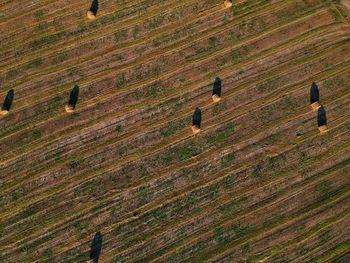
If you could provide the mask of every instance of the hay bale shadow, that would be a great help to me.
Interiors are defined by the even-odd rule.
[[[319,90],[317,84],[314,82],[313,82],[310,89],[310,104],[315,103],[313,102],[318,102],[319,100]]]
[[[100,232],[97,232],[95,235],[93,240],[92,241],[90,248],[90,260],[95,263],[99,263],[98,262],[102,248],[102,244],[103,240],[102,235]]]
[[[213,85],[212,98],[214,102],[217,102],[221,100],[222,81],[221,80],[219,77],[216,77],[216,78]]]
[[[192,119],[192,128],[191,126],[193,133],[198,133],[200,131],[201,125],[202,116],[201,115],[201,110],[197,107],[194,112]]]
[[[319,90],[317,84],[314,82],[313,82],[310,89],[310,103],[312,110],[316,111],[317,110],[319,109],[321,105],[320,106],[319,99]]]
[[[7,114],[10,110],[13,102],[14,96],[14,90],[12,89],[10,90],[9,90],[4,100],[1,110],[1,115],[3,115]]]
[[[322,105],[318,110],[317,117],[318,127],[320,131],[320,132],[324,132],[327,131],[327,120],[326,111],[324,107]]]
[[[95,19],[99,8],[99,4],[98,0],[93,0],[93,1],[89,10],[87,13],[87,17],[90,19]]]
[[[79,86],[77,85],[76,84],[72,90],[71,90],[69,99],[68,104],[66,107],[66,111],[69,112],[74,111],[78,100],[79,94]]]

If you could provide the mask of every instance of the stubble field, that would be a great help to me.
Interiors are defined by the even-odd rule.
[[[13,104],[8,114],[0,118],[0,262],[87,262],[94,233],[100,232],[103,240],[100,262],[350,262],[350,1],[312,0],[234,0],[232,8],[224,8],[221,0],[116,0],[101,0],[96,20],[90,21],[85,17],[91,1],[46,0],[32,1],[3,0],[0,4],[0,94],[1,104],[9,89],[15,90]],[[317,113],[310,109],[310,85],[316,81],[320,92],[320,101],[327,111],[328,131],[320,135],[317,125]],[[67,113],[64,109],[74,84],[80,87],[79,99],[74,113]],[[201,131],[194,136],[190,128],[193,111],[197,106],[202,110]],[[215,104],[211,99],[213,82],[217,76],[222,79],[222,99]]]

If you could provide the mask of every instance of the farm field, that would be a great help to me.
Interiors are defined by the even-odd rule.
[[[99,0],[96,19],[89,20],[87,16],[92,0],[40,0],[2,0],[0,4],[0,103],[4,100],[10,89],[14,92],[12,105],[6,115],[0,117],[0,262],[94,262],[91,253],[94,242],[100,242],[99,262],[350,262],[350,0],[234,0],[231,7],[225,8],[222,0]],[[321,103],[327,113],[328,131],[320,134],[316,112],[310,108],[310,87],[313,82],[317,83]],[[79,95],[77,103],[70,113],[65,111],[72,89],[76,84]],[[193,113],[198,106],[202,120],[199,134],[191,131]],[[222,89],[221,100],[213,103],[212,94],[215,78],[221,78]]]

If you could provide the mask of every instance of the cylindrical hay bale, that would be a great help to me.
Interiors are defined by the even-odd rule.
[[[3,104],[1,108],[0,115],[3,115],[1,116],[8,114],[12,105],[14,96],[14,90],[12,89],[10,90],[9,90],[4,100]]]
[[[197,107],[194,112],[192,120],[192,124],[191,128],[193,133],[195,134],[199,132],[201,127],[201,110]]]
[[[217,77],[214,82],[213,87],[212,98],[214,102],[217,102],[221,100],[221,91],[222,87],[221,80],[219,77]]]
[[[91,20],[95,20],[96,18],[96,17],[93,13],[93,12],[89,10],[87,13],[87,18]]]
[[[99,5],[98,0],[93,0],[93,1],[89,10],[87,13],[87,15],[88,19],[92,20],[96,19],[97,12],[99,8]]]
[[[0,112],[0,116],[3,116],[8,114],[10,112],[6,110],[1,110]]]
[[[322,105],[318,110],[317,118],[319,131],[322,133],[327,131],[327,120],[325,108]]]
[[[72,112],[74,111],[78,100],[79,94],[79,86],[75,85],[73,89],[72,89],[70,93],[70,97],[68,103],[65,107],[66,112]]]
[[[69,105],[66,105],[65,108],[66,112],[69,113],[74,112],[75,108]]]
[[[319,90],[317,84],[314,82],[313,82],[310,89],[310,102],[312,110],[314,111],[318,110],[321,106],[319,102]]]
[[[226,8],[228,8],[232,7],[233,3],[232,5],[232,0],[225,0],[224,3],[224,7]]]
[[[91,244],[90,251],[90,261],[91,259],[93,263],[98,262],[99,257],[102,249],[102,243],[103,239],[102,238],[102,234],[99,232],[98,231],[95,235],[93,240]]]

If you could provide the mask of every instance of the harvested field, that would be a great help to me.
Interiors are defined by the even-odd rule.
[[[2,105],[0,122],[0,262],[325,262],[350,262],[350,0],[273,0],[251,1],[195,0],[70,1],[62,0],[22,1],[6,0],[0,3],[0,98]]]

